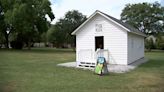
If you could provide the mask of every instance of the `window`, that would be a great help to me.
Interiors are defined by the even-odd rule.
[[[96,31],[97,32],[102,32],[102,24],[97,24],[95,25]]]

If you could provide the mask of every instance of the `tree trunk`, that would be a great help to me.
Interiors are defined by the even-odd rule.
[[[7,48],[9,48],[9,44],[7,43],[9,43],[8,34],[5,34],[6,43],[5,46]]]
[[[9,48],[9,40],[7,36],[6,43],[7,46],[5,47]]]

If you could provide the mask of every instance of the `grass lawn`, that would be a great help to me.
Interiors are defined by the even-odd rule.
[[[146,53],[146,57],[149,58],[149,62],[146,63],[140,66],[136,69],[130,72],[122,74],[114,74],[114,73],[104,76],[102,76],[94,75],[92,71],[78,69],[61,67],[56,66],[56,64],[66,62],[70,62],[75,61],[75,54],[72,50],[56,49],[46,49],[42,48],[44,49],[32,49],[31,51],[25,50],[21,51],[17,50],[0,50],[0,92],[164,92],[164,52],[160,51],[156,52],[152,52]]]

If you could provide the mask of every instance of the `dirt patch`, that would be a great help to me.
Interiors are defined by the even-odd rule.
[[[15,81],[11,81],[9,82],[5,85],[4,85],[3,89],[2,87],[3,92],[13,92],[14,89],[15,91],[16,86],[16,82]]]

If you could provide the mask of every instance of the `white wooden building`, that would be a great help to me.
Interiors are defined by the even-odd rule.
[[[145,34],[132,27],[125,23],[100,11],[97,10],[81,25],[73,32],[72,31],[72,35],[76,35],[76,57],[77,67],[81,67],[85,66],[90,67],[94,67],[98,56],[104,56],[109,64],[118,64],[127,65],[132,63],[139,59],[143,58],[144,56],[144,39],[146,36]],[[103,53],[96,52],[96,51],[98,48],[103,49],[99,51],[101,52],[102,51]],[[104,55],[100,55],[101,54],[102,54]]]

